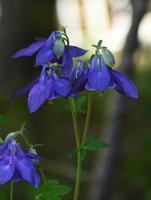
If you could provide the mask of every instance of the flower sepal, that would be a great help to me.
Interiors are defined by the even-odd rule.
[[[23,133],[25,130],[25,123],[26,125],[25,121],[21,126],[19,130],[12,132],[8,133],[5,140],[9,138],[15,138],[20,135],[23,135]]]

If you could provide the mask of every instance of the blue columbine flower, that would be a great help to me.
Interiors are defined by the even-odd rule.
[[[26,56],[31,56],[37,53],[36,57],[35,66],[46,64],[49,62],[58,62],[63,64],[64,66],[62,69],[62,73],[64,77],[68,77],[69,73],[71,72],[72,64],[73,64],[72,57],[78,57],[84,55],[87,51],[78,47],[69,45],[69,41],[68,40],[63,33],[59,31],[54,31],[56,32],[52,32],[48,39],[44,39],[42,38],[37,41],[26,48],[20,50],[12,57],[16,58]]]
[[[39,160],[39,157],[36,155],[29,152],[23,151],[22,148],[19,143],[17,143],[14,137],[9,137],[3,142],[5,143],[0,144],[0,184],[4,184],[8,182],[9,181],[17,181],[24,180],[30,183],[34,186],[37,187],[39,184],[40,180],[40,176],[35,167],[34,163]]]
[[[73,66],[71,73],[70,79],[71,85],[71,89],[68,96],[76,97],[78,93],[79,92],[85,90],[85,86],[87,82],[88,76],[89,67],[89,63],[83,60],[77,60]]]
[[[118,71],[114,70],[106,65],[102,56],[100,55],[98,56],[97,54],[92,60],[91,68],[90,68],[88,76],[88,81],[86,85],[86,89],[92,91],[103,91],[107,89],[115,89],[122,94],[123,94],[131,98],[137,98],[138,96],[137,89],[133,82],[124,74]]]
[[[71,88],[71,84],[69,80],[58,76],[55,69],[49,65],[43,65],[43,66],[40,77],[34,79],[34,81],[26,86],[26,87],[19,90],[13,95],[16,96],[29,92],[28,99],[28,106],[29,110],[31,113],[36,111],[45,101],[50,100],[61,97],[66,97],[69,92]],[[57,65],[55,62],[53,65]]]
[[[28,96],[28,105],[30,112],[34,112],[47,100],[51,100],[60,97],[66,97],[70,89],[71,85],[69,81],[67,79],[58,77],[58,76],[55,70],[50,68],[49,67],[48,65],[44,65],[39,79],[38,83],[35,84],[31,89]]]

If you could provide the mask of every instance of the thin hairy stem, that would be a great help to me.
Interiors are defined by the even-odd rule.
[[[88,133],[89,126],[90,120],[91,111],[92,103],[92,92],[89,92],[88,95],[87,109],[86,118],[84,130],[82,140],[81,146],[83,146],[85,142],[86,137]]]
[[[10,182],[10,196],[9,200],[13,200],[14,187],[14,183],[12,182]]]
[[[73,98],[70,98],[69,100],[71,109],[72,117],[73,121],[74,131],[76,143],[76,147],[78,151],[77,156],[77,161],[76,176],[75,184],[74,195],[73,200],[78,200],[79,196],[80,188],[81,172],[82,165],[81,160],[80,144],[80,136],[78,124],[78,120],[76,110],[75,103]]]

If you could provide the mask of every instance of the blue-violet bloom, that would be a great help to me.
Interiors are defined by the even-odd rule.
[[[58,76],[55,69],[53,69],[47,65],[43,65],[40,77],[34,79],[34,81],[26,86],[26,87],[20,89],[12,96],[18,96],[23,94],[27,92],[29,92],[28,97],[28,106],[29,110],[31,113],[34,112],[39,109],[39,108],[45,101],[55,99],[61,97],[66,97],[71,89],[71,84],[69,80]]]
[[[35,42],[26,48],[19,50],[13,57],[15,58],[27,56],[31,56],[37,53],[36,56],[35,66],[46,64],[49,62],[58,62],[64,65],[64,67],[62,67],[62,74],[64,77],[68,77],[70,72],[71,72],[72,64],[73,64],[72,57],[78,57],[83,55],[88,51],[78,47],[65,44],[64,39],[59,31],[54,31],[56,32],[52,32],[48,38],[49,39],[45,39],[43,38],[39,39]],[[59,46],[57,41],[61,41]],[[64,44],[64,49],[63,47]],[[58,57],[59,54],[59,59]]]
[[[137,89],[133,82],[123,73],[112,69],[112,68],[107,66],[104,61],[103,57],[101,55],[99,56],[95,56],[92,61],[91,67],[89,71],[88,77],[88,81],[86,85],[86,89],[92,91],[103,91],[107,89],[115,89],[122,94],[123,94],[131,98],[138,98],[138,94]]]
[[[0,145],[0,183],[1,185],[6,183],[9,181],[17,181],[24,180],[30,183],[35,187],[37,187],[39,184],[40,180],[40,176],[36,169],[35,164],[39,159],[39,156],[38,156],[34,154],[23,150],[19,143],[17,143],[15,138],[13,137],[8,137],[10,138],[6,138],[4,142],[1,144]]]
[[[73,66],[71,73],[70,79],[71,85],[71,89],[68,96],[76,97],[78,93],[79,92],[85,90],[85,86],[87,82],[88,78],[89,66],[88,62],[87,62],[83,60],[77,60]]]

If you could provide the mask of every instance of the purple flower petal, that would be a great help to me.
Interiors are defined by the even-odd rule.
[[[38,82],[39,78],[40,77],[36,77],[33,81],[26,86],[18,90],[12,95],[10,96],[13,97],[17,97],[26,93]]]
[[[25,158],[21,159],[18,159],[16,163],[17,167],[18,171],[19,169],[20,174],[24,180],[28,181],[30,183],[34,186],[37,187],[39,184],[40,180],[40,176],[36,170],[31,160],[27,159],[23,159]]]
[[[92,90],[103,91],[108,88],[108,86],[111,80],[110,74],[108,70],[106,65],[105,65],[103,60],[101,57],[100,62],[101,62],[99,67],[98,63],[98,58],[96,57],[94,57],[92,61],[92,67],[89,72],[88,78],[88,82],[86,86],[87,91],[88,90]]]
[[[107,89],[114,89],[116,86],[116,84],[113,79],[111,79],[108,85]]]
[[[13,160],[9,157],[3,157],[5,158],[1,159],[0,164],[0,184],[3,184],[9,181],[12,177],[14,173],[14,164]]]
[[[42,83],[38,82],[40,83],[35,84],[31,90],[30,91],[28,97],[28,106],[29,110],[31,113],[36,111],[49,97],[50,93],[51,85],[49,80],[45,81],[47,82]]]
[[[73,61],[71,55],[69,53],[69,49],[67,48],[66,47],[62,57],[62,63],[64,66],[62,68],[62,76],[67,78],[71,75],[71,71],[73,66]]]
[[[38,40],[38,41],[32,44],[26,48],[20,50],[12,57],[16,58],[26,56],[31,56],[35,53],[45,44],[46,40],[44,39],[40,40]]]
[[[0,143],[0,156],[3,155],[4,151],[5,151],[7,146],[6,147],[6,143],[2,143],[1,145]]]
[[[14,175],[13,176],[11,180],[15,182],[17,182],[23,180],[23,179],[19,171],[17,170],[19,169],[15,169]]]
[[[92,62],[91,66],[90,71],[94,71],[94,69],[97,73],[98,69],[98,57],[96,55],[92,60],[91,64]]]
[[[73,96],[73,94],[76,98],[77,95],[75,94],[85,89],[85,85],[86,85],[88,79],[88,75],[86,74],[84,75],[83,75],[75,81],[75,82],[72,87],[72,88],[69,93],[68,96]]]
[[[35,66],[36,66],[40,65],[45,64],[49,61],[51,61],[55,59],[54,53],[52,51],[49,46],[45,46],[41,48],[36,56],[36,61]]]
[[[112,77],[116,84],[116,87],[117,91],[125,95],[126,95],[131,98],[138,98],[138,92],[136,87],[132,81],[133,80],[131,80],[124,74],[118,71],[116,71],[111,69],[109,70],[110,72]]]
[[[78,57],[83,55],[88,52],[87,51],[87,50],[74,46],[69,46],[69,52],[72,57]]]
[[[52,46],[54,42],[57,38],[58,35],[60,34],[59,31],[55,31],[51,33],[46,42],[46,45],[50,47],[52,47]]]
[[[33,160],[37,161],[41,160],[41,157],[35,154],[28,152],[24,152],[25,156],[30,159]]]
[[[56,74],[53,81],[53,87],[56,93],[60,96],[66,97],[69,92],[71,88],[71,86],[70,82],[66,79],[62,78],[58,78]]]

